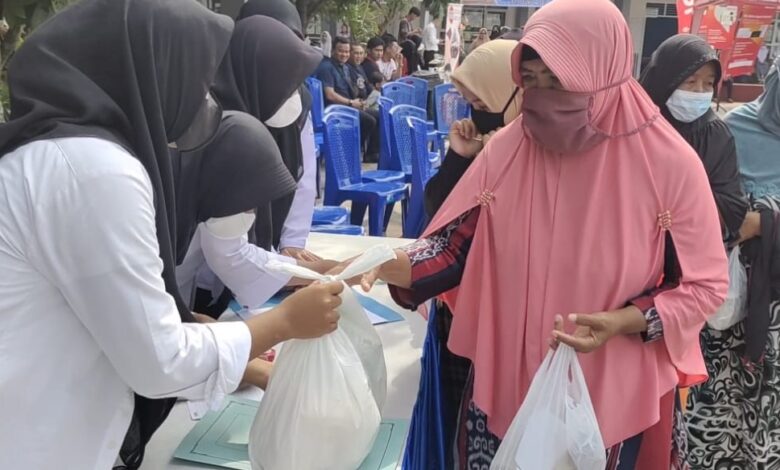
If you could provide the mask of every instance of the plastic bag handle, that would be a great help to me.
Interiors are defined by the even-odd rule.
[[[350,263],[339,275],[333,276],[323,275],[304,267],[271,259],[264,267],[269,271],[281,274],[289,275],[303,279],[322,281],[344,281],[365,273],[383,264],[388,261],[396,259],[395,251],[386,245],[378,245],[368,249],[361,255]]]

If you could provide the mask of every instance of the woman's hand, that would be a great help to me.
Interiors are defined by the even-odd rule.
[[[565,344],[570,346],[578,352],[587,353],[594,351],[602,346],[611,338],[617,334],[617,329],[614,320],[615,317],[608,312],[587,315],[581,314],[573,314],[569,315],[569,321],[575,324],[576,328],[572,334],[565,333],[563,316],[557,315],[555,321],[555,325],[552,338],[550,344],[554,349],[561,343]]]
[[[469,159],[476,157],[495,133],[495,130],[485,135],[480,135],[474,123],[469,119],[464,119],[455,122],[452,124],[449,135],[450,143],[450,148],[461,157]]]
[[[739,232],[739,239],[737,243],[738,244],[756,237],[760,237],[761,233],[761,217],[759,212],[751,211],[746,214],[746,215]]]
[[[281,255],[287,256],[293,258],[298,261],[311,262],[321,261],[323,259],[315,254],[305,249],[301,248],[286,248],[281,251]]]
[[[343,284],[339,282],[331,282],[331,283],[315,284],[299,290],[283,300],[279,307],[284,329],[288,338],[303,339],[316,338],[337,330],[339,315],[336,309],[342,304],[339,295],[343,290]]]
[[[624,334],[626,335],[640,333],[647,330],[647,323],[643,313],[636,307],[632,305],[625,308],[612,311],[589,314],[570,314],[567,319],[577,326],[572,334],[566,334],[564,327],[564,319],[561,315],[556,316],[550,345],[554,350],[561,343],[569,345],[579,353],[588,353],[594,351],[603,346],[608,340],[617,335]]]

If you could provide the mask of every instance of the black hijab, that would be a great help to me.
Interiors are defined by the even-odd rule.
[[[263,16],[251,16],[237,22],[228,53],[220,68],[214,91],[225,109],[243,111],[264,122],[276,112],[294,91],[301,88],[305,80],[317,67],[323,58],[320,52],[302,41],[290,29],[275,19]],[[292,196],[273,202],[272,207],[258,207],[257,218],[253,242],[267,250],[279,245],[282,229],[292,203]],[[286,166],[296,181],[303,175],[300,121],[280,129],[269,128],[279,148]],[[304,93],[302,100],[306,105],[307,100]]]
[[[702,39],[695,35],[681,34],[667,39],[654,53],[641,78],[641,83],[655,104],[660,108],[663,115],[698,153],[705,167],[718,208],[726,227],[731,234],[737,234],[743,222],[748,205],[741,187],[738,171],[734,139],[726,124],[711,109],[699,119],[690,123],[680,122],[673,117],[665,104],[676,89],[689,77],[705,64],[712,63],[716,71],[716,84],[721,80],[722,69],[714,50]]]
[[[250,211],[295,191],[296,185],[283,163],[279,150],[267,128],[255,118],[245,113],[230,111],[225,113],[215,137],[204,150],[180,154],[176,182],[177,193],[178,263],[182,262],[198,224],[211,218],[224,217]]]
[[[406,60],[407,66],[406,74],[411,75],[416,72],[420,69],[420,60],[418,52],[414,42],[407,39],[401,43],[402,54]]]
[[[183,321],[193,321],[191,314],[179,294],[175,277],[174,253],[175,215],[172,168],[167,144],[180,138],[195,120],[229,41],[232,28],[231,21],[190,0],[84,0],[64,10],[35,30],[15,55],[9,66],[8,76],[11,99],[11,116],[9,122],[0,126],[0,156],[28,142],[46,139],[82,136],[100,137],[117,143],[141,161],[149,176],[154,190],[157,234],[166,289],[175,299]],[[151,400],[136,395],[133,421],[122,451],[123,458],[133,468],[140,466],[145,445],[175,403],[175,399]]]
[[[300,15],[291,1],[287,0],[248,0],[241,8],[237,20],[241,20],[249,17],[258,15],[272,18],[282,23],[294,32],[300,39],[304,39],[304,30]]]

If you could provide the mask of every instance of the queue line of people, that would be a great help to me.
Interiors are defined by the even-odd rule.
[[[443,437],[417,469],[488,467],[548,348],[566,344],[577,349],[605,444],[609,469],[709,468],[737,463],[742,468],[771,468],[776,462],[773,421],[775,389],[778,310],[773,268],[776,178],[770,157],[780,141],[779,62],[769,72],[762,97],[719,120],[708,105],[722,72],[704,41],[688,36],[673,37],[659,49],[640,83],[632,78],[632,39],[621,13],[609,0],[555,0],[533,15],[520,41],[497,39],[477,48],[453,74],[453,81],[472,106],[472,119],[454,123],[442,171],[426,187],[426,207],[433,220],[420,240],[396,251],[398,257],[357,280],[366,289],[381,278],[399,304],[411,309],[433,297],[437,305],[428,331],[447,343],[446,353],[423,370],[440,369]],[[267,274],[264,263],[278,257],[323,272],[337,272],[345,266],[283,242],[291,215],[312,205],[303,179],[311,175],[310,101],[302,81],[317,69],[333,76],[325,96],[355,102],[352,75],[371,82],[358,50],[336,38],[329,62],[302,40],[300,20],[287,0],[249,0],[236,24],[189,0],[85,0],[59,13],[30,36],[9,65],[11,120],[0,127],[0,186],[6,196],[0,207],[0,304],[5,327],[0,333],[0,468],[141,466],[145,446],[178,397],[218,403],[243,382],[267,381],[268,364],[260,357],[280,340],[318,337],[338,328],[339,282],[303,287],[267,314],[239,323],[217,324],[192,312],[219,302],[226,291],[250,308],[280,288],[304,286],[306,281]],[[728,284],[726,252],[741,243],[751,275],[748,319],[721,333],[704,325],[724,299]],[[92,31],[89,37],[72,36],[73,25]],[[680,403],[678,390],[689,387],[688,402]],[[420,406],[412,419],[425,420]]]

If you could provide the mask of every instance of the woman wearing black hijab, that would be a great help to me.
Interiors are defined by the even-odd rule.
[[[287,5],[279,4],[280,0],[271,0],[259,3],[251,2],[244,5],[231,44],[229,53],[219,72],[215,91],[226,108],[247,112],[266,124],[276,140],[288,169],[299,185],[294,196],[288,196],[258,210],[253,242],[266,249],[276,249],[302,260],[311,261],[319,259],[303,249],[310,229],[316,190],[316,152],[310,114],[311,97],[304,83],[305,78],[313,73],[322,58],[321,53],[301,40],[300,18],[292,5],[283,0]],[[284,119],[269,121],[270,116],[284,114]],[[297,121],[291,122],[294,113]],[[298,96],[292,96],[296,89]]]
[[[705,167],[720,214],[726,241],[739,239],[748,204],[742,190],[737,168],[736,149],[733,137],[727,126],[711,108],[712,97],[722,75],[721,66],[713,49],[703,40],[697,36],[681,34],[669,38],[656,50],[641,78],[641,84],[659,108],[662,114],[698,153]]]
[[[176,142],[180,149],[194,149],[204,143],[219,122],[219,109],[207,106],[206,94],[229,41],[232,22],[189,0],[83,0],[60,13],[37,29],[14,56],[8,71],[11,99],[11,120],[0,126],[0,277],[0,347],[3,357],[0,378],[0,468],[111,468],[127,435],[121,458],[132,468],[140,467],[144,446],[169,411],[174,401],[153,399],[178,396],[216,401],[239,384],[249,357],[255,357],[285,337],[313,337],[335,329],[338,284],[306,289],[267,319],[258,318],[234,325],[202,325],[185,323],[193,318],[178,292],[175,277],[175,215],[173,178],[168,142]]]
[[[295,264],[296,260],[272,253],[248,243],[247,233],[254,223],[256,208],[294,192],[296,185],[284,164],[278,148],[266,127],[250,115],[240,112],[230,111],[225,113],[215,137],[203,150],[182,154],[178,160],[179,169],[176,180],[177,196],[177,225],[178,229],[177,278],[180,290],[186,299],[192,298],[198,275],[207,266],[233,294],[241,305],[252,308],[259,307],[284,286],[309,284],[305,281],[292,280],[291,277],[267,272],[264,267],[271,259]],[[324,274],[338,263],[327,261],[305,262],[301,260],[298,264]]]

